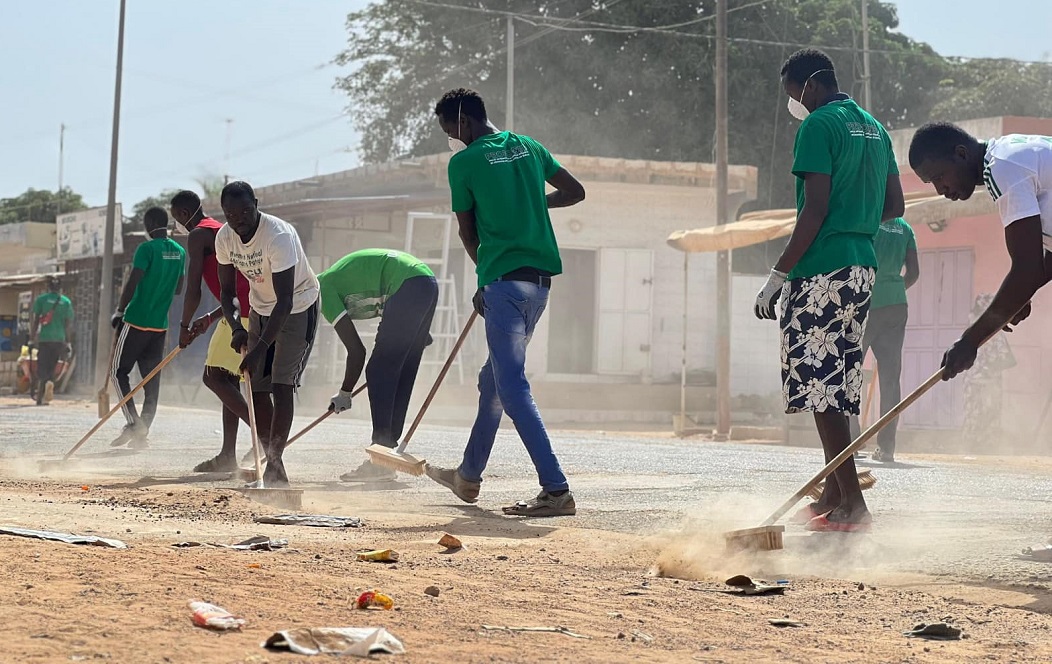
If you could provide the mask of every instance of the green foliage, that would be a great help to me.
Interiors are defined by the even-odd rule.
[[[515,130],[538,138],[556,153],[647,159],[712,162],[714,143],[714,24],[715,0],[596,3],[591,0],[564,0],[541,4],[524,0],[444,0],[449,4],[547,17],[531,22],[563,25],[557,31],[516,18]],[[446,141],[433,117],[434,103],[450,87],[472,87],[484,95],[494,124],[503,125],[506,81],[504,16],[431,6],[410,0],[379,0],[348,17],[348,46],[335,60],[350,70],[335,86],[348,94],[350,108],[362,135],[362,159],[374,162],[443,151]],[[792,205],[792,177],[788,175],[796,123],[787,113],[778,75],[784,59],[801,44],[823,47],[835,60],[842,89],[860,97],[862,87],[858,0],[784,0],[761,4],[733,3],[728,18],[729,149],[731,162],[760,167],[760,207]],[[891,128],[926,120],[935,101],[933,93],[950,68],[929,47],[895,31],[899,23],[893,4],[870,0],[870,40],[874,115]],[[626,26],[666,26],[683,23],[670,31],[613,31],[555,20],[569,18]]]
[[[58,192],[43,190],[29,189],[16,197],[0,199],[0,224],[17,223],[27,221],[54,223],[59,210],[63,213],[85,209],[88,207],[80,196],[67,187]]]

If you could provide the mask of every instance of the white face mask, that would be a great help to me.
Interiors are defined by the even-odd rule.
[[[467,148],[467,144],[460,139],[461,129],[461,117],[462,101],[458,106],[458,138],[448,137],[448,145],[450,150],[455,154]]]
[[[812,77],[820,73],[834,70],[828,69],[823,69],[815,72],[806,79],[801,89],[801,95],[799,100],[794,98],[790,97],[787,105],[789,113],[796,119],[802,121],[809,116],[810,112],[802,102],[802,98],[804,94],[804,89]]]
[[[174,236],[185,236],[189,235],[189,229],[178,221],[179,220],[174,220],[174,227],[172,232]],[[202,208],[202,205],[198,205],[200,206],[190,215],[191,220]]]

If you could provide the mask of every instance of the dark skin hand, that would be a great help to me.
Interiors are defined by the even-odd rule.
[[[141,268],[134,268],[130,274],[127,282],[125,285],[118,303],[118,309],[123,312],[130,303],[134,295],[136,289],[138,285],[145,273]]]
[[[220,282],[220,308],[232,331],[232,338],[231,347],[238,352],[248,344],[248,333],[242,325],[235,302],[236,296],[236,268],[232,265],[219,264],[217,269]]]
[[[1018,324],[1030,314],[1030,301],[1034,295],[1049,279],[1042,241],[1041,221],[1039,216],[1032,216],[1011,223],[1005,230],[1006,245],[1011,259],[1011,267],[987,310],[971,325],[944,355],[942,363],[943,369],[943,380],[949,380],[973,366],[979,346],[1001,329]]]
[[[364,368],[366,356],[366,349],[358,334],[353,322],[348,316],[343,316],[336,324],[334,328],[339,338],[347,350],[348,354],[346,359],[345,376],[341,388],[344,392],[351,392],[358,381]]]

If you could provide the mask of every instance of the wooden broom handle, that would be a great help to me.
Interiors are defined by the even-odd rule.
[[[436,394],[451,365],[464,342],[473,324],[478,316],[478,311],[473,311],[463,329],[433,385],[401,444],[399,450],[403,450],[414,434],[424,415]]]
[[[156,367],[143,378],[141,382],[132,389],[73,446],[63,457],[63,461],[67,460],[119,410],[141,389],[181,352],[182,349],[177,345]]]
[[[767,519],[763,522],[762,526],[770,526],[783,516],[803,497],[820,482],[824,480],[857,451],[861,448],[881,430],[934,386],[942,380],[943,369],[941,366],[934,374],[887,413],[870,426],[854,441],[815,475],[806,484]],[[999,329],[985,339],[978,345],[978,349],[1003,330]]]
[[[317,418],[285,443],[284,449],[303,436],[314,428],[330,416],[334,414],[334,410],[328,410]],[[363,384],[352,393],[352,397],[357,395],[367,388],[367,384]]]
[[[843,462],[852,457],[855,452],[860,449],[882,429],[922,396],[942,379],[943,369],[941,368],[887,413],[870,426],[853,442],[808,481],[805,485],[763,522],[763,526],[773,525],[817,485],[834,472]]]

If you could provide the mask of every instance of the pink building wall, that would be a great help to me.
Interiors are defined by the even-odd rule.
[[[1034,431],[1047,398],[1052,391],[1052,284],[1038,293],[1034,299],[1032,316],[1014,332],[1006,336],[1017,363],[1014,368],[1005,372],[1002,426],[1008,432],[1029,433]],[[981,293],[995,293],[1010,265],[1004,241],[1004,232],[999,216],[994,214],[978,217],[966,217],[950,219],[943,230],[936,232],[924,225],[914,225],[918,249],[923,255],[926,250],[953,249],[971,250],[973,257],[970,302]],[[1022,133],[1052,135],[1052,119],[1001,117],[1001,134]],[[901,140],[896,143],[904,191],[934,191],[931,186],[923,183],[908,167]],[[908,382],[907,375],[928,377],[938,366],[936,358],[924,358],[925,367],[918,366],[911,372],[904,365],[903,380],[904,394],[915,387],[917,381]],[[911,324],[908,328],[907,347],[919,338],[920,331],[913,329],[912,321],[920,315],[915,304],[910,311]],[[929,288],[935,287],[931,280],[938,278],[939,274],[925,274],[922,268],[921,282],[913,289],[921,289],[927,279]],[[955,288],[962,293],[967,290],[967,284],[941,284],[942,289]],[[939,385],[933,391],[944,390],[941,396],[947,398],[947,386]],[[978,187],[974,196],[988,196],[983,187]],[[952,338],[941,340],[944,345],[953,340],[961,330],[955,329]],[[959,393],[955,401],[958,409],[963,407]],[[929,411],[935,400],[927,400]],[[911,303],[917,298],[911,289]],[[960,386],[954,386],[951,391],[960,392]],[[924,412],[924,404],[918,404]]]

